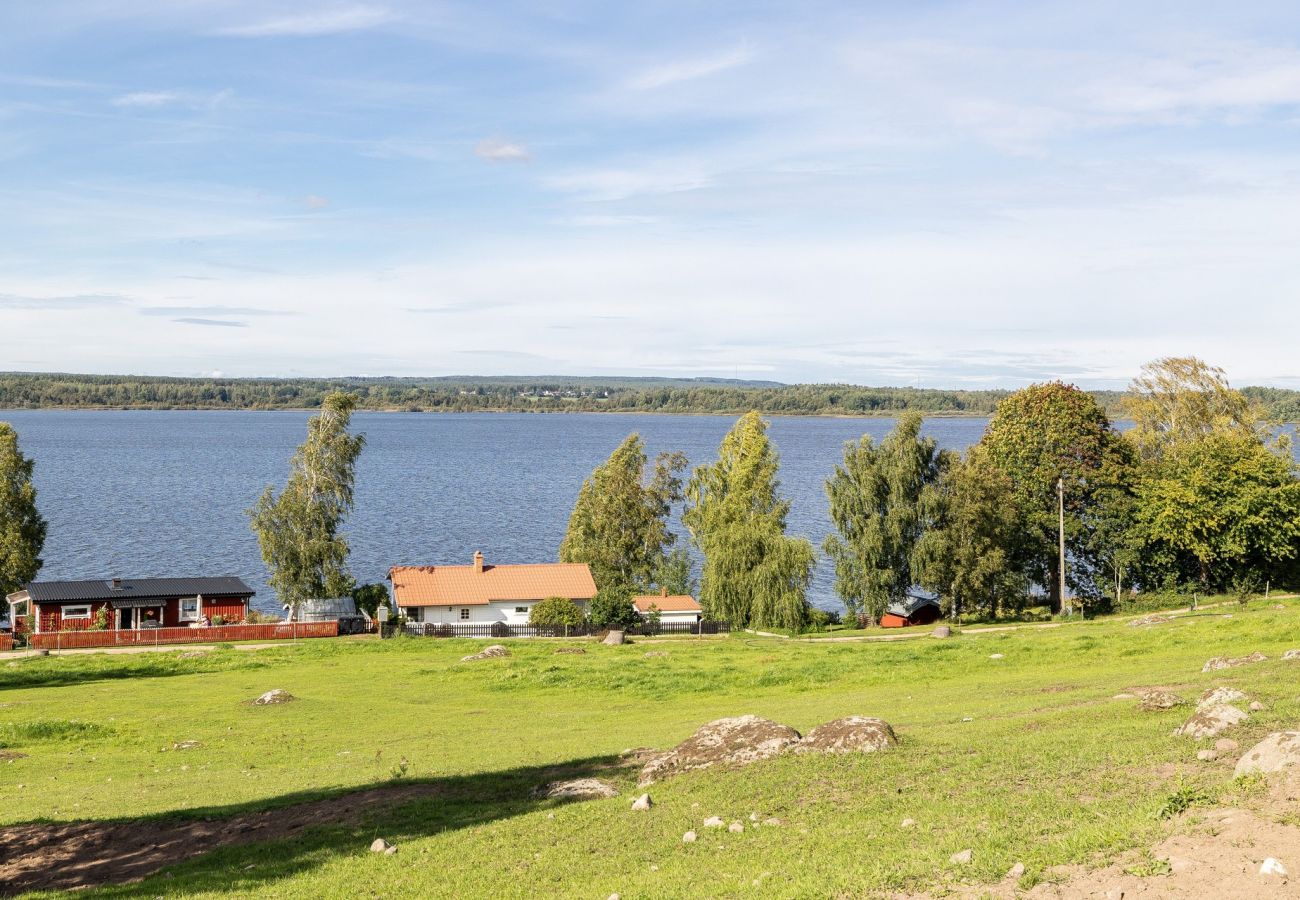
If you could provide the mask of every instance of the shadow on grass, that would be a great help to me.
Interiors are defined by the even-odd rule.
[[[534,791],[550,781],[597,777],[617,780],[631,773],[637,761],[621,757],[595,757],[552,765],[429,779],[399,779],[372,787],[300,792],[253,803],[193,810],[140,819],[92,820],[61,823],[29,822],[0,831],[0,895],[11,896],[28,891],[97,888],[96,896],[131,898],[204,891],[243,894],[315,868],[340,857],[368,858],[370,843],[378,836],[398,845],[413,839],[479,825],[574,801],[543,798]]]
[[[215,672],[238,671],[268,668],[288,661],[274,648],[256,653],[219,650],[188,650],[178,646],[174,651],[151,651],[136,653],[72,654],[65,656],[34,657],[10,660],[17,665],[0,667],[0,691],[18,689],[73,686],[95,682],[181,676]],[[186,653],[200,655],[185,658]]]

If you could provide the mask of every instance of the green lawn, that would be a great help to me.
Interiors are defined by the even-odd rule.
[[[0,665],[0,743],[29,756],[0,764],[5,799],[0,826],[33,821],[99,821],[182,814],[216,816],[347,792],[389,781],[433,785],[437,792],[374,811],[361,823],[324,824],[297,840],[226,848],[129,885],[92,890],[92,896],[454,896],[695,897],[707,895],[823,896],[933,887],[936,873],[951,880],[997,881],[1016,860],[1027,865],[1026,884],[1057,863],[1106,861],[1122,850],[1150,846],[1168,826],[1155,815],[1172,793],[1187,786],[1216,799],[1237,793],[1228,764],[1196,762],[1197,743],[1169,734],[1190,711],[1146,712],[1111,695],[1140,684],[1169,686],[1191,698],[1213,684],[1234,684],[1269,705],[1232,735],[1243,742],[1297,722],[1300,663],[1280,661],[1281,652],[1300,645],[1300,606],[1280,611],[1263,602],[1140,629],[1114,621],[900,642],[814,643],[744,636],[609,647],[590,644],[586,655],[556,655],[557,642],[513,641],[512,658],[459,663],[483,643],[457,640],[319,641],[261,651],[220,650],[197,660],[174,653],[50,657]],[[615,774],[625,793],[615,799],[562,804],[529,796],[553,765],[594,772],[628,747],[670,747],[711,718],[760,714],[802,730],[849,713],[882,716],[894,725],[903,743],[891,753],[851,757],[790,756],[731,772],[698,773],[655,785],[650,813],[630,812],[635,768]],[[784,822],[738,835],[699,827],[712,814],[739,821],[755,812]],[[1204,659],[1260,650],[1268,662],[1202,675]],[[244,701],[280,687],[301,699],[285,706],[252,708]],[[366,852],[376,834],[400,845],[395,857]],[[947,858],[970,846],[975,863],[959,870]],[[183,740],[201,741],[199,750],[172,751]],[[681,835],[693,827],[701,839],[687,846]]]

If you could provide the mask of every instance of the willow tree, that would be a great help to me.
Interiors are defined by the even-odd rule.
[[[1135,423],[1128,435],[1136,443],[1144,458],[1151,459],[1161,456],[1170,447],[1195,440],[1203,435],[1219,432],[1249,436],[1259,435],[1264,414],[1261,408],[1239,391],[1232,389],[1223,370],[1195,357],[1168,357],[1144,365],[1139,376],[1132,381],[1123,402],[1124,413]]]
[[[47,526],[36,505],[36,490],[32,481],[34,462],[20,451],[17,432],[7,423],[0,422],[0,610],[5,595],[18,590],[26,583],[34,579],[42,566],[41,554],[46,536]]]
[[[666,555],[676,538],[668,529],[667,522],[673,503],[682,500],[682,483],[678,475],[687,465],[682,453],[659,453],[652,474],[647,473],[648,460],[640,436],[634,433],[624,440],[605,463],[595,469],[580,490],[559,551],[560,562],[588,564],[598,588],[647,589],[664,564]]]
[[[682,518],[704,559],[700,601],[706,617],[726,620],[741,626],[800,628],[807,618],[806,592],[815,558],[810,542],[785,535],[790,503],[779,495],[779,457],[766,434],[767,424],[756,411],[741,417],[722,442],[716,463],[696,468],[686,490],[687,506]]]
[[[295,613],[303,599],[346,596],[356,585],[346,565],[350,547],[340,528],[354,504],[355,463],[364,445],[364,436],[349,433],[350,418],[356,404],[356,396],[335,391],[325,397],[320,413],[308,421],[308,437],[292,457],[287,484],[278,495],[269,485],[249,512],[270,577],[269,582],[283,603]]]
[[[835,566],[837,592],[851,616],[863,615],[873,625],[892,602],[903,600],[916,582],[911,561],[925,526],[920,503],[924,489],[937,481],[950,460],[933,439],[920,435],[923,418],[919,412],[906,412],[878,447],[869,435],[845,444],[843,460],[825,486],[836,534],[828,535],[823,548]]]

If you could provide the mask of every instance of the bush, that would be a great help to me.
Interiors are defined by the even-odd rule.
[[[538,626],[581,626],[584,622],[583,612],[572,599],[560,597],[549,597],[534,605],[530,613],[528,624]]]
[[[250,609],[245,618],[245,624],[273,624],[281,621],[279,617],[263,613],[256,610]]]
[[[630,589],[622,586],[609,586],[598,591],[590,605],[590,619],[592,624],[599,628],[613,628],[620,629],[639,624],[641,619],[632,604],[632,593]]]
[[[379,606],[387,606],[391,608],[388,587],[383,583],[371,583],[358,586],[351,593],[352,598],[358,610],[364,613],[371,618],[375,618]]]
[[[804,631],[823,632],[828,626],[841,624],[841,617],[838,611],[829,611],[810,606],[808,612],[808,623]]]
[[[211,617],[211,626],[217,627],[225,625],[226,621],[224,615],[218,614]]]

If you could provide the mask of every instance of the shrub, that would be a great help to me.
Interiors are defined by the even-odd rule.
[[[256,610],[250,609],[245,618],[245,624],[272,624],[280,621],[279,617],[262,613]]]
[[[211,617],[211,626],[222,626],[227,624],[224,615],[218,614]]]
[[[375,618],[379,606],[387,606],[391,608],[388,587],[383,583],[371,583],[358,586],[351,593],[352,598],[358,610],[364,613],[371,618]]]
[[[530,612],[529,625],[536,625],[581,626],[584,621],[583,612],[572,599],[560,597],[551,597],[543,600],[535,605]]]
[[[590,605],[590,619],[592,624],[599,628],[623,628],[638,624],[641,618],[632,605],[632,593],[630,589],[622,586],[609,586],[599,590]]]

